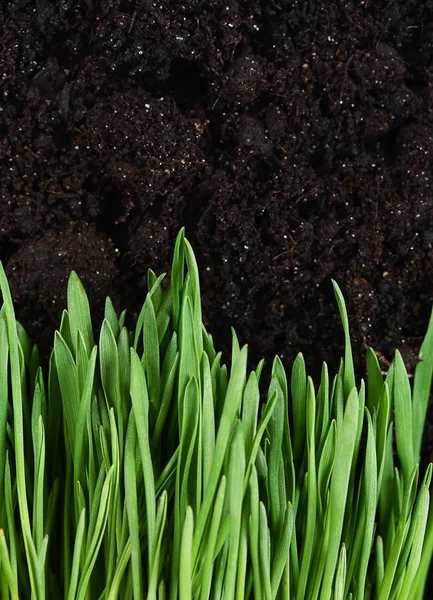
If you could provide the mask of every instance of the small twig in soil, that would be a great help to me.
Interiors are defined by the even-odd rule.
[[[275,260],[282,256],[287,254],[293,252],[296,246],[296,241],[293,246],[292,246],[288,249],[273,257],[273,260]]]
[[[70,198],[75,197],[73,198],[78,198],[82,197],[78,194],[67,193],[54,191],[55,190],[46,190],[46,194],[47,193],[59,196],[59,197]]]
[[[128,30],[128,34],[130,34],[134,25],[136,19],[137,11],[138,10],[135,10],[132,15],[131,20],[131,22]]]
[[[349,58],[346,64],[344,74],[343,81],[340,90],[340,101],[342,101],[343,97],[344,88],[346,84],[348,76],[348,68],[350,63],[354,57],[354,54],[352,54]]]

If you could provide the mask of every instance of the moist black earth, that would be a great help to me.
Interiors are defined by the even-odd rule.
[[[339,282],[347,301],[357,374],[363,377],[365,347],[375,348],[385,372],[396,348],[400,349],[412,374],[433,303],[433,1],[391,1],[203,0],[167,1],[11,0],[0,6],[0,256],[8,274],[18,317],[47,357],[66,302],[66,280],[71,269],[77,270],[89,294],[96,323],[100,321],[106,294],[111,296],[119,310],[127,307],[132,324],[145,297],[147,268],[169,273],[176,234],[182,225],[195,250],[201,274],[204,320],[228,362],[233,325],[242,343],[248,343],[252,367],[263,356],[269,369],[273,356],[279,353],[288,369],[299,350],[303,352],[309,370],[317,383],[323,359],[335,373],[343,350],[343,338],[330,278]],[[433,460],[433,413],[429,411],[423,461]]]

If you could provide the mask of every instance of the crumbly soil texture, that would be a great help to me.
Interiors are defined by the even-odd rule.
[[[365,347],[375,348],[385,372],[396,348],[400,349],[412,373],[433,304],[433,1],[307,0],[157,0],[12,0],[0,4],[0,256],[9,277],[18,318],[47,356],[66,301],[66,281],[71,268],[77,270],[89,294],[95,321],[100,322],[106,295],[110,295],[119,310],[127,307],[132,324],[145,297],[147,268],[169,273],[175,237],[182,225],[194,248],[200,268],[204,319],[226,361],[230,359],[231,325],[236,329],[241,343],[248,343],[252,366],[263,356],[269,369],[273,356],[278,353],[288,368],[301,350],[316,382],[324,359],[334,374],[343,351],[343,336],[330,278],[339,282],[347,301],[357,374],[363,377]],[[429,412],[424,460],[433,460],[433,413]]]

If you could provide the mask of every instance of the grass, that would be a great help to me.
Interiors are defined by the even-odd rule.
[[[55,337],[46,378],[42,372],[38,350],[16,319],[5,272],[0,265],[3,305],[0,316],[0,598],[41,600],[218,599],[422,600],[433,547],[433,521],[429,492],[433,465],[419,475],[420,449],[433,372],[433,320],[422,345],[411,388],[402,358],[398,351],[384,379],[373,349],[366,351],[367,378],[356,385],[346,309],[338,284],[334,288],[345,336],[345,352],[337,374],[331,377],[324,362],[318,389],[307,375],[303,355],[297,355],[289,378],[279,357],[275,357],[265,403],[260,402],[263,360],[253,372],[247,373],[247,346],[241,348],[234,330],[230,369],[224,364],[202,322],[198,269],[193,252],[181,229],[176,242],[170,287],[149,269],[149,290],[133,332],[124,327],[125,311],[119,317],[108,298],[99,340],[95,341],[88,300],[78,276],[72,272],[68,285],[68,304]]]

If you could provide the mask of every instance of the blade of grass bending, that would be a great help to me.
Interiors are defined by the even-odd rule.
[[[168,379],[174,363],[176,356],[178,356],[178,337],[176,332],[173,332],[169,342],[162,362],[161,377],[161,389],[164,389],[167,384]]]
[[[111,466],[106,476],[104,481],[93,535],[86,553],[85,561],[79,583],[76,600],[85,600],[87,593],[89,583],[92,573],[104,535],[108,518],[108,514],[111,502],[112,482],[114,470],[114,466]]]
[[[330,501],[329,503],[330,493],[328,492],[324,517],[323,526],[320,530],[319,544],[319,548],[315,555],[316,560],[312,563],[312,570],[310,579],[308,583],[307,594],[307,598],[310,600],[318,600],[320,589],[326,563],[326,559],[329,545],[330,535]]]
[[[29,393],[28,376],[28,369],[26,365],[22,348],[20,342],[18,342],[18,348],[20,369],[23,415],[23,430],[25,454],[26,466],[31,463],[31,452],[30,450],[31,444],[25,444],[26,439],[31,440],[31,397]]]
[[[165,582],[163,581],[161,581],[158,587],[158,600],[166,600],[166,589]]]
[[[384,382],[382,389],[378,406],[376,433],[376,448],[378,472],[378,477],[377,490],[379,496],[381,492],[382,481],[385,465],[387,442],[388,427],[390,410],[390,402],[388,384]]]
[[[47,446],[52,454],[52,460],[47,463],[47,475],[50,480],[54,479],[59,471],[58,467],[60,454],[59,450],[61,429],[63,431],[62,402],[60,386],[58,378],[54,351],[52,351],[49,359],[48,386],[49,410],[47,414],[46,436],[47,442]]]
[[[409,559],[407,566],[402,588],[400,593],[399,600],[405,600],[409,597],[421,560],[429,510],[430,498],[429,489],[432,477],[432,464],[430,464],[427,469],[417,500],[411,520],[415,523],[414,528],[415,530]]]
[[[276,599],[281,585],[284,571],[288,564],[289,558],[290,541],[292,537],[294,522],[293,507],[289,501],[285,510],[284,518],[281,530],[275,549],[271,572],[271,582],[272,598]],[[289,588],[281,590],[283,598],[289,597]]]
[[[178,384],[179,414],[180,424],[182,421],[183,396],[185,392],[186,386],[191,377],[195,377],[198,381],[200,378],[199,357],[197,353],[196,340],[196,336],[193,330],[194,325],[193,318],[193,309],[190,299],[186,296],[183,301],[179,336],[180,354]]]
[[[419,351],[418,358],[420,362],[416,366],[414,374],[413,391],[413,447],[415,460],[419,459],[427,409],[430,395],[433,371],[433,309],[429,321],[428,329]]]
[[[174,494],[174,485],[170,486],[169,481],[175,479],[176,470],[179,452],[179,446],[178,446],[165,466],[157,481],[155,485],[156,497],[158,497],[162,494],[163,490],[167,491],[168,496],[169,500],[171,496],[170,490],[172,486]]]
[[[219,529],[215,550],[215,556],[217,556],[221,551],[224,545],[228,545],[226,544],[229,543],[230,529],[230,518],[229,514],[226,514],[226,517]],[[225,507],[224,513],[227,513],[228,507]],[[229,504],[229,497],[228,502]]]
[[[108,297],[106,297],[104,313],[104,319],[106,319],[110,326],[114,336],[117,341],[120,332],[119,321],[111,299]]]
[[[265,432],[274,410],[277,403],[277,399],[278,395],[276,389],[263,408],[262,414],[256,434],[253,441],[251,452],[248,458],[247,466],[244,481],[244,496],[248,487],[252,470],[260,450],[260,445],[263,435]]]
[[[143,346],[144,350],[142,360],[142,365],[146,375],[150,405],[149,407],[151,423],[154,425],[159,408],[160,398],[160,358],[158,332],[154,307],[150,296],[148,295],[145,302],[144,307],[143,340]]]
[[[127,311],[125,308],[121,313],[119,317],[119,328],[121,331],[124,327]]]
[[[344,378],[344,393],[346,398],[348,397],[352,389],[356,385],[355,380],[350,334],[349,327],[349,323],[346,306],[342,292],[336,281],[332,279],[332,281],[334,292],[337,302],[343,327],[345,338]]]
[[[379,402],[383,385],[383,379],[378,359],[376,354],[373,349],[369,347],[366,354],[367,378],[367,398],[366,402],[371,414],[374,408],[378,409]]]
[[[293,412],[293,458],[296,468],[299,468],[303,456],[305,445],[306,404],[307,384],[307,380],[304,357],[300,352],[293,363],[291,381],[291,393]]]
[[[194,520],[192,508],[189,505],[186,510],[185,520],[183,527],[180,550],[179,577],[179,596],[180,600],[192,600],[192,551],[194,527]]]
[[[146,308],[145,307],[145,302],[144,302],[137,320],[134,337],[133,347],[138,353],[138,345],[144,322]],[[146,297],[152,299],[154,294],[156,293],[159,288],[161,282],[165,276],[165,274],[161,274],[156,280],[151,288],[149,288],[149,291]]]
[[[201,402],[199,386],[194,378],[191,383],[195,384],[192,388],[194,400],[190,401],[192,411],[196,406],[195,411],[197,418],[193,414],[188,418],[195,427],[191,436],[191,476],[184,476],[184,482],[182,483],[183,491],[183,495],[182,506],[186,506],[188,499],[194,514],[198,514],[202,502],[203,492],[203,417],[202,412],[203,408]],[[189,487],[188,495],[185,493]],[[197,570],[193,570],[194,576]]]
[[[225,497],[226,487],[226,477],[223,475],[220,482],[213,507],[210,527],[206,545],[204,551],[204,561],[202,565],[200,574],[201,580],[200,600],[208,600],[210,593],[212,582],[212,577],[214,569],[214,552],[222,515]]]
[[[63,511],[62,535],[61,538],[62,550],[61,557],[62,561],[64,582],[70,581],[72,560],[71,553],[74,522],[74,488],[72,478],[72,465],[69,455],[66,464],[66,471],[64,481],[63,480],[64,492],[62,489]]]
[[[75,486],[75,501],[76,515],[74,525],[78,524],[80,517],[82,511],[85,510],[87,515],[87,505],[85,495],[82,487],[80,481],[76,481]],[[84,545],[86,542],[86,532],[84,532],[83,541]],[[74,528],[74,533],[76,536],[76,528]],[[91,506],[90,501],[88,506]]]
[[[75,361],[77,369],[77,376],[79,395],[81,396],[84,388],[86,376],[89,360],[89,355],[86,348],[84,339],[81,331],[78,331],[77,340],[77,347]]]
[[[233,365],[237,357],[240,352],[240,348],[238,338],[235,330],[232,326],[231,328],[232,338],[232,357],[231,361]]]
[[[113,408],[111,408],[109,413],[110,421],[111,461],[114,467],[113,483],[112,488],[112,505],[108,517],[105,556],[108,561],[105,576],[105,584],[107,589],[110,589],[114,575],[116,566],[116,555],[120,550],[120,541],[122,533],[122,516],[120,492],[120,457],[119,440],[116,421]]]
[[[129,529],[127,511],[126,505],[126,501],[123,501],[122,505],[122,525],[121,536],[120,541],[118,546],[120,552],[120,549],[124,548],[128,541],[130,545],[129,536]],[[140,473],[138,464],[136,464],[136,473]],[[123,476],[124,474],[124,466],[123,468]],[[137,458],[137,452],[136,455]],[[123,498],[124,500],[124,495]]]
[[[323,447],[319,463],[317,477],[318,505],[320,519],[323,523],[324,517],[324,506],[329,489],[329,485],[334,464],[336,448],[336,423],[334,419],[331,422]]]
[[[152,296],[152,300],[154,304],[155,312],[157,312],[161,302],[163,290],[159,284],[155,289]],[[148,268],[147,275],[147,284],[148,290],[152,290],[156,283],[158,278],[155,272],[150,268]],[[164,276],[165,278],[165,273]]]
[[[123,577],[130,558],[131,552],[131,547],[129,539],[125,546],[120,554],[117,559],[116,565],[116,569],[112,581],[111,586],[108,592],[105,596],[107,600],[118,600],[118,598],[123,596],[121,595],[119,597],[119,592]]]
[[[421,557],[420,565],[416,574],[414,582],[410,596],[410,600],[423,600],[423,593],[430,570],[431,559],[433,552],[433,505],[430,503],[429,513],[426,528],[426,533],[424,541],[423,551]]]
[[[348,533],[345,538],[344,532],[342,538],[346,545],[346,538],[348,544],[350,544],[350,550],[348,556],[348,563],[346,571],[346,594],[352,593],[356,593],[356,587],[355,583],[357,580],[362,548],[364,528],[366,524],[365,519],[365,512],[363,504],[364,496],[362,482],[359,487],[352,518],[349,520]],[[367,591],[370,589],[367,586]]]
[[[250,516],[244,503],[242,510],[242,518],[239,542],[239,547],[237,567],[235,599],[249,598],[249,593],[247,592],[248,584],[247,574],[248,552],[248,525]],[[250,580],[252,584],[252,580],[250,576]]]
[[[337,443],[334,467],[332,475],[330,493],[330,527],[332,534],[329,544],[320,599],[328,600],[331,596],[338,556],[346,506],[346,500],[358,425],[358,408],[359,402],[356,387],[350,393],[348,398],[341,428],[337,433]]]
[[[86,431],[88,433],[88,424],[91,412],[91,398],[96,364],[97,352],[96,345],[92,350],[88,368],[86,381],[79,408],[76,432],[74,452],[74,483],[83,477],[85,472],[83,456],[88,456],[85,452]],[[86,466],[89,468],[90,456],[89,461]]]
[[[16,322],[17,334],[18,338],[18,342],[23,354],[24,364],[27,369],[30,370],[31,363],[32,345],[30,341],[29,337],[27,333],[21,324],[17,320]]]
[[[151,448],[153,454],[156,450],[157,445],[161,443],[161,438],[164,427],[171,405],[174,401],[173,396],[173,391],[176,378],[179,360],[179,354],[177,352],[171,365],[163,391],[162,398],[152,436]]]
[[[136,439],[136,427],[134,413],[131,411],[128,424],[126,436],[125,458],[124,459],[125,498],[128,520],[131,549],[131,563],[133,594],[134,600],[141,600],[143,596],[142,589],[142,570],[141,551],[139,535],[138,503],[137,498],[136,464],[135,463]]]
[[[71,334],[69,314],[68,314],[67,310],[63,310],[60,324],[59,331],[61,335],[67,344],[70,349],[73,349]]]
[[[356,505],[357,499],[355,496],[356,487],[355,482],[358,459],[361,437],[363,428],[365,407],[365,384],[362,378],[358,394],[358,422],[352,461],[352,468],[350,476],[346,501],[347,506],[352,506]],[[355,519],[346,519],[342,534],[346,547],[350,547],[353,541],[358,553],[360,550],[360,539],[352,540],[355,534],[356,526]],[[350,569],[355,560],[355,555],[353,552],[354,561],[349,563],[349,576],[351,572]]]
[[[222,412],[224,405],[224,400],[226,396],[227,392],[228,382],[228,372],[227,367],[224,363],[218,371],[218,375],[216,388],[215,405],[216,412],[215,416],[218,427],[221,419]]]
[[[32,346],[30,364],[28,368],[30,380],[30,385],[29,396],[32,396],[34,392],[34,385],[37,379],[37,375],[38,371],[41,367],[41,362],[39,348],[35,345]],[[44,407],[43,412],[44,423],[46,423],[46,411]]]
[[[194,536],[193,557],[193,564],[195,570],[199,548],[202,542],[205,528],[211,508],[213,499],[216,491],[221,470],[227,450],[228,442],[230,437],[232,426],[238,412],[242,397],[244,385],[247,357],[247,346],[244,346],[233,366],[228,386],[223,409],[217,435],[215,446],[215,450],[208,482],[208,489],[205,495],[198,515],[196,528]]]
[[[161,304],[156,314],[156,318],[158,334],[159,344],[161,345],[167,332],[170,321],[172,317],[172,298],[171,289],[167,289],[164,293],[163,299]]]
[[[69,444],[69,450],[72,455],[75,442],[75,433],[78,416],[80,399],[79,394],[77,371],[76,365],[72,354],[69,348],[59,332],[55,332],[54,353],[62,400],[62,404],[67,430],[67,437]]]
[[[213,600],[219,600],[223,598],[224,575],[226,571],[229,545],[228,540],[224,545],[219,555],[216,560],[215,572],[213,584],[212,595]]]
[[[307,587],[308,579],[310,571],[310,566],[315,540],[316,521],[317,511],[317,489],[316,468],[315,427],[316,403],[315,398],[314,385],[310,376],[307,383],[306,404],[306,428],[308,460],[307,465],[307,508],[306,523],[301,560],[301,565],[297,593],[297,600],[303,600]]]
[[[382,586],[385,568],[384,551],[384,547],[383,540],[380,535],[376,539],[376,558],[375,562],[376,574],[376,582],[375,589],[377,599],[379,596],[380,590]]]
[[[12,492],[11,469],[10,471],[9,454],[6,450],[6,455],[4,477],[4,501],[6,513],[7,533],[8,533],[9,543],[10,561],[13,574],[16,580],[18,576],[17,555],[17,546],[16,529],[14,515],[14,505]]]
[[[395,355],[395,370],[393,384],[393,396],[395,411],[395,429],[397,450],[402,467],[404,479],[406,486],[415,463],[413,448],[413,433],[412,410],[412,403],[410,385],[405,366],[400,353],[397,349]]]
[[[215,419],[210,365],[208,355],[203,350],[202,359],[202,421],[201,425],[202,433],[203,486],[203,494],[207,492],[209,478],[215,446]]]
[[[225,578],[224,597],[230,600],[235,598],[237,571],[239,552],[240,535],[242,519],[243,483],[245,468],[245,447],[242,422],[238,420],[231,446],[229,461],[228,484],[229,509],[230,519],[230,539],[227,569]]]
[[[378,598],[378,600],[388,600],[391,594],[392,589],[395,582],[395,575],[398,565],[400,556],[410,525],[410,517],[415,499],[416,493],[418,470],[416,465],[413,470],[404,494],[403,504],[394,538],[387,557],[383,579]]]
[[[250,522],[249,526],[250,548],[251,559],[253,578],[253,585],[254,597],[258,598],[262,598],[262,586],[260,562],[259,551],[260,540],[259,539],[260,521],[259,512],[259,487],[256,467],[254,465],[251,475],[249,484],[250,496]]]
[[[81,557],[83,545],[86,512],[84,508],[80,514],[78,525],[75,536],[73,557],[71,573],[69,582],[67,582],[67,600],[74,600],[76,596],[79,576]]]
[[[258,416],[258,411],[260,399],[260,394],[256,374],[253,370],[249,376],[244,392],[244,396],[242,404],[242,421],[244,429],[245,441],[245,452],[247,457],[249,457],[251,453],[254,439],[256,433]]]
[[[344,362],[345,361],[341,360],[339,370],[337,375],[334,380],[335,384],[333,391],[332,403],[333,413],[337,426],[337,430],[341,429],[342,423],[343,423],[344,409],[345,394],[344,393]]]
[[[377,461],[374,431],[371,417],[368,408],[365,408],[366,413],[368,430],[367,437],[366,453],[363,477],[365,493],[365,503],[364,507],[365,513],[365,522],[363,539],[359,565],[357,568],[357,589],[356,598],[359,600],[364,600],[365,588],[367,577],[367,571],[374,540],[374,534],[375,518],[378,494],[377,493]]]
[[[215,406],[221,404],[216,400],[219,400],[219,396],[217,395],[218,387],[218,381],[222,367],[220,364],[222,356],[222,354],[220,351],[215,357],[211,367],[212,392],[213,399],[214,403],[214,408],[219,408],[219,406]],[[215,420],[219,419],[220,415],[215,414]]]
[[[3,296],[4,307],[7,325],[9,349],[14,423],[14,436],[16,463],[16,474],[19,510],[31,585],[36,594],[38,600],[40,596],[40,575],[35,570],[37,563],[36,552],[32,538],[29,511],[27,500],[25,469],[24,434],[23,419],[23,404],[17,330],[14,310],[9,287],[2,263],[0,261],[0,289]]]
[[[149,574],[149,585],[148,598],[157,598],[157,593],[158,581],[162,568],[161,570],[162,565],[160,563],[161,555],[165,561],[166,554],[163,550],[163,536],[167,521],[167,503],[168,501],[167,492],[164,490],[159,498],[157,510],[155,532],[155,540],[154,545],[155,549],[154,554],[154,561],[151,572]]]
[[[171,286],[173,301],[173,326],[175,331],[178,331],[181,310],[182,298],[182,291],[184,283],[185,261],[185,246],[184,242],[185,236],[185,228],[182,227],[177,236],[174,250],[171,274]]]
[[[264,600],[272,600],[271,578],[270,571],[270,546],[269,542],[270,534],[268,524],[266,509],[263,503],[259,502],[259,556],[263,596]]]
[[[215,359],[217,353],[216,352],[213,344],[213,340],[211,334],[208,333],[204,325],[202,323],[203,345],[204,350],[208,356],[210,364],[211,363],[213,363]]]
[[[91,421],[92,433],[95,443],[93,444],[95,456],[95,461],[98,467],[103,463],[102,449],[100,443],[98,443],[100,435],[100,428],[104,427],[108,430],[106,422],[107,421],[105,413],[107,412],[106,402],[99,388],[91,402]]]
[[[192,470],[193,455],[195,450],[199,421],[199,395],[198,384],[193,376],[188,383],[185,391],[184,398],[185,407],[182,421],[179,425],[180,429],[180,446],[179,457],[176,472],[176,485],[175,502],[173,551],[172,562],[172,583],[170,591],[170,598],[175,599],[177,595],[178,572],[180,559],[182,529],[188,504],[188,491],[190,491],[190,498],[195,496],[194,484]]]
[[[389,546],[392,540],[394,533],[394,525],[395,517],[391,518],[394,492],[394,471],[393,444],[393,423],[391,422],[388,427],[385,450],[383,462],[383,466],[381,482],[381,487],[379,497],[379,516],[380,530],[384,545],[386,556],[389,552]],[[392,528],[391,532],[386,531],[388,528]]]
[[[202,319],[199,274],[196,259],[191,245],[187,239],[184,239],[185,250],[185,254],[189,275],[190,273],[191,291],[191,297],[193,309],[194,329],[196,340],[196,348],[198,356],[201,357],[203,350],[202,321]]]
[[[299,543],[300,541],[297,535],[296,527],[294,527],[292,535],[290,550],[291,579],[293,592],[294,591],[295,593],[298,586],[300,572],[299,563]],[[300,495],[300,491],[299,487],[296,487],[294,495],[294,499],[292,503],[293,507],[295,521],[296,523],[296,519],[299,505]]]
[[[117,343],[119,364],[119,379],[121,403],[122,415],[124,426],[126,428],[129,416],[131,405],[130,392],[129,394],[130,386],[130,349],[129,335],[127,330],[124,326],[120,332]]]
[[[146,507],[148,542],[148,569],[150,570],[153,560],[153,546],[155,527],[156,512],[155,497],[155,488],[154,475],[149,440],[149,423],[148,419],[149,409],[149,403],[145,375],[139,357],[133,348],[130,349],[131,367],[131,399],[136,423],[138,440],[144,480]]]
[[[81,331],[85,342],[88,355],[89,355],[94,345],[93,331],[90,313],[88,298],[80,279],[75,271],[72,271],[69,277],[68,282],[67,297],[69,321],[71,336],[72,347],[75,353],[77,349],[77,337],[78,331]]]
[[[7,431],[8,409],[8,372],[9,352],[7,334],[7,325],[5,317],[1,316],[0,319],[0,380],[0,490],[3,490],[4,474],[7,444]]]
[[[346,548],[344,542],[340,552],[335,581],[334,600],[344,600],[345,596],[344,592],[345,588],[346,572],[347,561],[346,554]]]
[[[256,369],[255,370],[256,375],[258,384],[260,383],[260,379],[264,364],[264,359],[261,359],[257,365]],[[282,366],[281,360],[277,357],[276,357],[281,365],[281,367],[284,371],[284,369]],[[283,385],[280,379],[280,384],[284,391]],[[278,377],[278,374],[276,370],[275,373]],[[284,373],[284,377],[285,377],[285,373]]]
[[[18,585],[10,560],[5,535],[3,529],[0,528],[0,569],[4,572],[12,600],[19,600]]]
[[[321,456],[324,444],[329,430],[330,414],[329,385],[329,375],[328,368],[325,362],[322,363],[321,376],[321,380],[317,396],[318,418],[316,423],[317,433],[316,442],[318,446],[318,456]]]
[[[270,519],[270,528],[273,537],[278,535],[281,524],[281,517],[279,497],[279,474],[280,458],[282,450],[284,427],[284,410],[285,412],[283,393],[276,377],[273,377],[268,392],[269,397],[276,392],[277,396],[275,407],[271,415],[268,426],[268,430],[270,443],[268,457],[268,477],[267,481],[268,491]]]
[[[99,344],[99,358],[101,382],[108,408],[114,407],[119,431],[120,444],[123,450],[124,431],[127,425],[123,423],[123,413],[121,405],[120,386],[120,374],[118,349],[115,337],[108,321],[104,319],[101,329]]]
[[[45,478],[45,436],[42,415],[39,415],[35,427],[33,439],[34,453],[34,483],[33,506],[33,538],[35,542],[35,548],[38,553],[42,547],[44,536],[44,510],[45,500],[44,496]]]
[[[182,427],[180,434],[180,452],[178,464],[181,516],[182,520],[189,502],[193,511],[198,511],[201,503],[202,483],[202,467],[200,459],[196,456],[201,454],[200,425],[201,416],[200,395],[199,386],[194,376],[188,383],[185,393],[185,409]]]
[[[8,581],[4,573],[0,570],[0,597],[9,600],[10,598]],[[18,595],[14,595],[13,599],[20,600],[19,599]],[[0,561],[1,563],[1,559],[0,557]]]
[[[283,443],[283,452],[286,474],[285,472],[286,482],[286,497],[290,499],[294,504],[296,483],[295,478],[295,470],[293,458],[293,452],[289,420],[289,410],[288,387],[286,374],[280,358],[276,356],[273,362],[272,371],[272,377],[276,377],[283,393],[284,405],[284,420]],[[259,383],[260,374],[263,361],[259,365],[257,371],[257,379]],[[297,578],[297,566],[294,564],[295,578]]]

